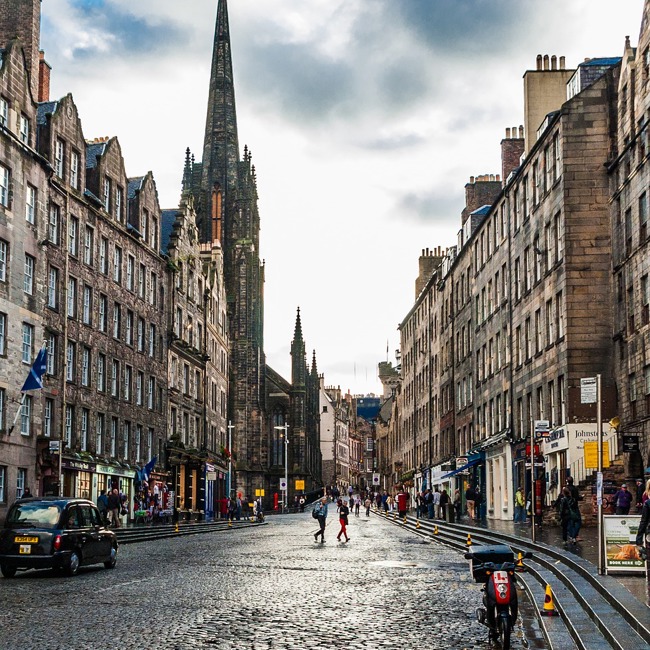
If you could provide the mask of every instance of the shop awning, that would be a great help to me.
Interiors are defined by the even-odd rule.
[[[458,468],[442,476],[441,479],[445,479],[453,476],[465,471],[471,467],[481,462],[481,458],[479,457],[472,460]]]
[[[472,449],[473,453],[479,452],[489,448],[503,443],[509,441],[511,430],[510,432],[510,428],[506,428],[486,439],[482,441]]]

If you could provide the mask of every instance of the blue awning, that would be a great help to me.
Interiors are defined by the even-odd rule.
[[[460,473],[481,462],[481,457],[474,458],[476,459],[471,460],[467,463],[456,469],[442,476],[441,479],[445,479],[451,477]]]

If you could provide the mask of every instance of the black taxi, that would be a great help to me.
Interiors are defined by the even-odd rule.
[[[81,566],[103,563],[109,570],[116,566],[118,544],[115,533],[106,527],[95,504],[86,499],[54,497],[32,497],[17,500],[8,511],[4,526],[0,531],[0,571],[5,578],[12,578],[18,570],[47,568],[64,570],[68,575],[75,575]]]

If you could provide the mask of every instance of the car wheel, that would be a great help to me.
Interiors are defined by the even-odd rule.
[[[69,576],[75,576],[78,572],[81,561],[78,551],[73,550],[68,560],[66,571]]]
[[[117,548],[113,547],[111,549],[111,555],[110,560],[104,562],[104,565],[106,569],[111,569],[115,568],[116,564],[117,556]]]
[[[15,576],[17,569],[15,566],[7,565],[8,564],[4,564],[0,565],[0,571],[5,578],[12,578]]]

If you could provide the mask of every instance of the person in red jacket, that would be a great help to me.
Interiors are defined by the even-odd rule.
[[[337,539],[340,543],[342,534],[345,538],[346,544],[349,540],[346,528],[348,524],[349,507],[347,506],[346,502],[339,499],[337,503],[338,507],[339,516],[339,520],[341,528],[337,536]]]

